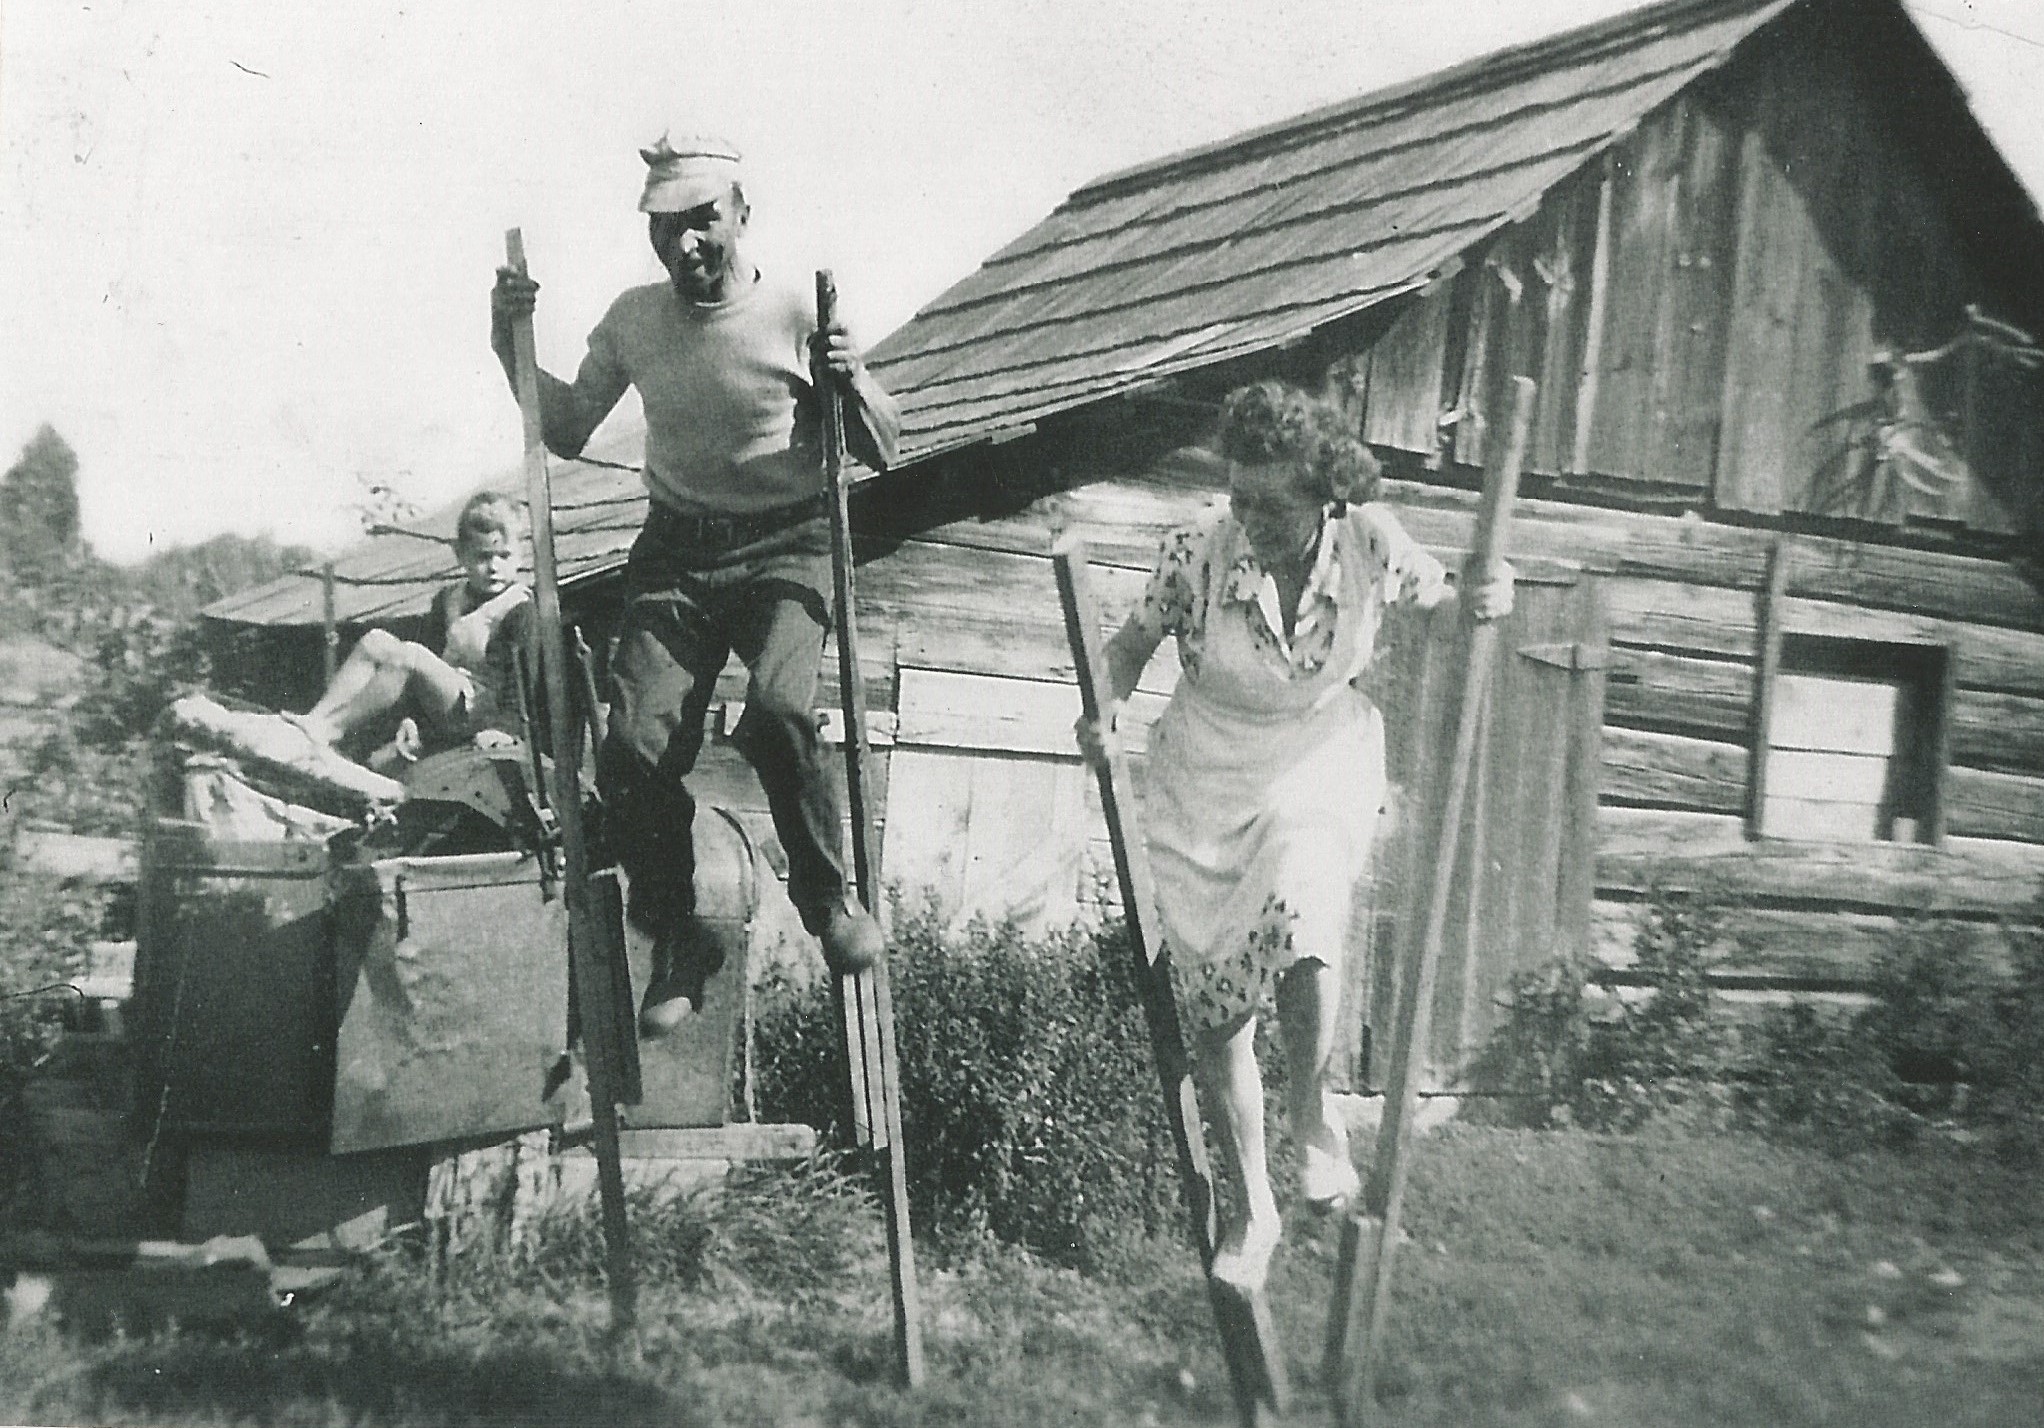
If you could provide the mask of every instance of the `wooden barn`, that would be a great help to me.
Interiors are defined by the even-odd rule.
[[[1089,183],[878,346],[872,364],[905,406],[902,462],[856,490],[862,656],[880,769],[885,876],[959,909],[1063,920],[1103,894],[1104,831],[1069,731],[1078,706],[1047,552],[1054,532],[1076,526],[1091,538],[1102,603],[1117,618],[1138,595],[1161,533],[1216,497],[1217,475],[1194,453],[1225,390],[1272,372],[1327,389],[1353,409],[1407,528],[1454,564],[1512,375],[1537,379],[1537,414],[1512,548],[1522,584],[1473,794],[1476,818],[1436,1004],[1434,1059],[1444,1080],[1475,1051],[1512,972],[1565,951],[1594,951],[1623,980],[1632,910],[1652,886],[1714,886],[1737,899],[1738,952],[1719,972],[1730,994],[1840,992],[1860,983],[1897,919],[1930,909],[1992,929],[2044,886],[2044,599],[2034,558],[2044,526],[2044,386],[2027,333],[2044,332],[2044,221],[1899,3],[1888,0],[1675,0]],[[1453,620],[1391,626],[1372,680],[1391,726],[1396,806],[1376,878],[1358,900],[1355,993],[1381,1007],[1434,766]],[[623,555],[644,508],[634,435],[620,432],[591,461],[557,466],[557,523],[571,609],[601,649]],[[319,670],[323,583],[311,573],[223,601],[208,612],[223,677],[274,701],[308,701]],[[448,514],[375,537],[337,561],[328,590],[343,633],[414,616],[452,571]],[[762,796],[734,751],[713,736],[698,776],[703,794],[766,826]],[[1136,698],[1135,745],[1177,676],[1167,647]]]

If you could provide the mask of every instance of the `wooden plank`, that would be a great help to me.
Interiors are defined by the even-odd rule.
[[[1550,191],[1535,219],[1536,249],[1530,280],[1535,283],[1541,311],[1541,344],[1531,367],[1539,388],[1529,471],[1552,477],[1569,472],[1575,444],[1575,417],[1586,336],[1584,315],[1588,302],[1589,275],[1596,238],[1595,226],[1601,169],[1593,165]]]
[[[1601,895],[1646,893],[1657,881],[1676,889],[1720,888],[1729,894],[1773,905],[1809,904],[1874,911],[1926,910],[1986,914],[2018,911],[2031,905],[2044,874],[2044,845],[1954,836],[1943,850],[1919,844],[1810,842],[1745,838],[1743,819],[1735,815],[1605,807],[1599,810],[1600,841],[1596,885]]]
[[[927,888],[948,914],[1015,918],[1027,926],[1042,928],[1068,924],[1078,912],[1077,900],[1091,827],[1083,767],[1075,760],[988,757],[980,754],[913,748],[896,751],[893,770],[894,832],[889,845],[889,877],[917,895]]]
[[[1606,327],[1608,323],[1616,150],[1606,150],[1598,169],[1593,242],[1589,279],[1590,285],[1574,417],[1571,456],[1566,470],[1576,474],[1589,473],[1591,436],[1596,421]]]
[[[861,619],[883,628],[904,620],[934,626],[957,612],[1056,609],[1055,587],[1049,562],[1041,556],[937,546],[914,541],[904,544],[888,557],[860,569]],[[1140,568],[1095,566],[1102,616],[1110,628],[1119,623],[1140,598],[1148,580],[1148,562]]]
[[[1678,102],[1643,123],[1620,148],[1613,184],[1613,243],[1600,386],[1586,454],[1586,470],[1601,476],[1625,479],[1669,479],[1655,466],[1668,413],[1665,401],[1657,399],[1656,375],[1665,365],[1662,351],[1672,344],[1674,271],[1683,145],[1689,107]]]
[[[1797,534],[1797,562],[1788,595],[1993,627],[2044,633],[2044,593],[2007,560],[1832,537]],[[1749,590],[1765,585],[1767,554],[1777,534],[1769,529],[1722,524],[1692,516],[1667,516],[1522,497],[1519,521],[1535,540],[1544,526],[1574,531],[1574,542],[1553,551],[1623,575]],[[1380,497],[1400,508],[1469,513],[1475,505],[1473,492],[1429,483],[1387,479]]]
[[[2044,777],[2002,773],[1956,766],[1948,769],[1944,791],[1946,833],[2044,844]]]
[[[1811,802],[1834,802],[1874,809],[1879,806],[1887,780],[1888,756],[1880,753],[1836,753],[1776,748],[1766,757],[1770,768],[1770,800],[1775,796]]]
[[[1192,520],[1220,495],[1217,490],[1113,473],[1092,473],[1092,477],[1015,510],[984,511],[948,517],[934,499],[914,500],[915,487],[902,498],[855,509],[855,532],[863,567],[891,560],[894,545],[904,542],[1045,557],[1055,536],[1064,529],[1078,531],[1095,547],[1094,564],[1148,570],[1153,565],[1163,536],[1172,528]]]
[[[997,678],[903,667],[896,746],[922,746],[1078,758],[1073,730],[1081,708],[1077,685],[1042,680]],[[1148,729],[1167,704],[1165,697],[1137,692],[1126,703],[1119,726],[1131,753],[1146,752]]]
[[[1690,654],[1751,660],[1757,655],[1755,597],[1751,592],[1637,577],[1608,577],[1604,580],[1613,642]]]
[[[620,1134],[621,1152],[628,1158],[659,1159],[701,1159],[731,1161],[802,1160],[814,1153],[817,1142],[815,1128],[802,1124],[742,1123],[710,1127],[673,1129],[625,1129]]]
[[[1562,863],[1577,798],[1594,808],[1595,792],[1572,779],[1572,763],[1585,752],[1578,734],[1585,711],[1576,691],[1601,676],[1593,656],[1583,668],[1520,656],[1502,662],[1492,696],[1504,724],[1518,726],[1509,743],[1501,743],[1493,756],[1500,796],[1493,802],[1497,835],[1492,842],[1504,866],[1492,872],[1503,884],[1498,923],[1489,931],[1474,969],[1474,1000],[1465,1000],[1464,1053],[1473,1052],[1497,1021],[1501,995],[1514,973],[1549,956],[1571,915],[1565,901],[1574,892]],[[1582,641],[1594,657],[1597,635],[1597,593],[1591,585],[1564,590],[1533,589],[1523,594],[1510,642],[1523,650],[1528,642],[1572,647]]]
[[[1722,119],[1692,94],[1676,100],[1685,118],[1673,240],[1673,265],[1666,275],[1670,298],[1657,349],[1656,393],[1661,415],[1653,475],[1701,490],[1711,486],[1718,448],[1724,371],[1729,334],[1729,305],[1735,237],[1732,224],[1738,195],[1736,168],[1737,148]]]
[[[2044,696],[2044,634],[1971,624],[1896,611],[1864,608],[1842,603],[1791,596],[1783,601],[1783,626],[1786,633],[1897,644],[1914,644],[1955,647],[1955,684],[1971,689]],[[1803,557],[1803,546],[1798,540],[1798,563]]]
[[[1903,920],[1892,914],[1843,911],[1765,908],[1733,903],[1723,907],[1725,939],[1710,971],[1717,980],[1847,984],[1865,982]],[[1589,953],[1601,965],[1616,969],[1635,965],[1634,942],[1644,904],[1600,898],[1594,905]]]
[[[1039,610],[1018,608],[957,613],[940,620],[906,617],[897,630],[900,667],[1069,682],[1076,678],[1061,630]],[[1167,696],[1175,687],[1180,673],[1176,640],[1163,641],[1138,682],[1139,691]]]
[[[1063,760],[975,758],[971,776],[971,808],[964,854],[964,909],[1014,919],[1033,929],[1068,925],[1077,914],[1076,897],[1088,834],[1085,768]],[[908,757],[928,757],[919,751],[908,751]]]
[[[1461,643],[1457,635],[1458,608],[1445,604],[1402,624],[1384,626],[1375,657],[1362,678],[1362,687],[1385,711],[1388,816],[1380,825],[1379,850],[1372,863],[1376,884],[1372,896],[1379,915],[1394,933],[1376,940],[1387,952],[1370,966],[1367,1005],[1372,1008],[1375,1056],[1380,1069],[1389,1050],[1389,1019],[1401,996],[1406,969],[1397,949],[1417,921],[1425,884],[1423,870],[1441,808],[1437,787],[1448,754],[1453,715],[1450,706]]]
[[[1603,738],[1599,801],[1616,806],[1663,808],[1712,813],[1738,812],[1746,806],[1749,759],[1747,750],[1738,745],[1674,734],[1623,728],[1606,728]]]
[[[1613,725],[1743,742],[1750,733],[1755,672],[1750,663],[1673,654],[1631,646],[1614,645],[1610,648],[1606,695],[1608,718]]]
[[[1781,510],[1781,459],[1788,443],[1783,439],[1785,384],[1775,379],[1784,362],[1791,338],[1789,314],[1796,300],[1796,272],[1781,264],[1778,206],[1773,200],[1776,177],[1759,124],[1750,122],[1743,136],[1738,161],[1738,196],[1734,220],[1733,276],[1728,316],[1730,335],[1723,376],[1720,446],[1715,474],[1714,499],[1719,508],[1771,513]],[[1772,90],[1761,89],[1755,97],[1759,107],[1772,102]]]
[[[888,879],[900,883],[913,898],[927,892],[945,908],[961,908],[965,901],[964,863],[956,854],[967,846],[971,813],[970,756],[903,749],[897,751],[886,807],[890,826],[885,848]]]
[[[1955,762],[1972,767],[2019,774],[2044,772],[2044,698],[1961,689],[1952,698],[1952,757]]]
[[[1440,282],[1410,299],[1401,314],[1370,349],[1363,437],[1369,443],[1431,456],[1440,444],[1438,424],[1452,282]],[[1106,557],[1096,549],[1095,561]]]
[[[2044,631],[2044,592],[2008,562],[1873,543],[1799,536],[1797,570],[1789,595],[1836,601],[1977,624],[1991,628]]]
[[[1952,777],[1952,753],[1954,741],[1954,715],[1959,659],[1956,651],[1948,647],[1938,664],[1936,689],[1931,696],[1934,702],[1930,711],[1930,747],[1928,751],[1928,786],[1925,792],[1928,807],[1926,841],[1942,847],[1949,830]]]
[[[1748,753],[1739,745],[1609,725],[1604,729],[1601,796],[1611,806],[1683,808],[1701,812],[1729,812],[1742,808]],[[2044,776],[2000,773],[1954,765],[1949,771],[1944,801],[1948,832],[1959,836],[2044,844]]]
[[[1777,838],[1846,841],[1869,841],[1878,837],[1881,821],[1879,800],[1859,801],[1834,798],[1816,798],[1782,793],[1771,794],[1762,812],[1761,831],[1765,836]]]
[[[1780,672],[1771,683],[1772,711],[1764,743],[1778,749],[1809,750],[1885,757],[1895,751],[1898,708],[1901,702],[1901,685],[1892,680]]]
[[[1597,812],[1600,753],[1604,728],[1608,680],[1594,669],[1579,671],[1572,687],[1569,772],[1561,845],[1557,851],[1557,876],[1555,948],[1579,948],[1586,940],[1591,913],[1598,835]],[[1603,581],[1587,584],[1580,597],[1586,612],[1578,637],[1594,648],[1609,648],[1605,625]]]

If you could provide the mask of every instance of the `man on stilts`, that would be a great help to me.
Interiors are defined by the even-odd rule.
[[[891,463],[900,422],[894,402],[872,378],[841,327],[819,332],[808,291],[767,281],[741,254],[749,217],[736,150],[717,140],[665,138],[642,154],[650,169],[639,205],[668,280],[624,291],[589,335],[588,350],[572,383],[540,372],[543,425],[548,449],[572,459],[629,386],[638,389],[645,411],[648,516],[627,560],[624,608],[610,670],[610,721],[598,771],[607,845],[630,881],[629,918],[655,940],[654,975],[640,1012],[642,1034],[667,1034],[692,1012],[717,955],[694,921],[693,799],[684,782],[699,752],[708,705],[727,655],[736,650],[750,674],[744,714],[733,737],[759,776],[788,862],[789,895],[835,972],[858,972],[885,955],[879,926],[846,892],[839,795],[815,719],[814,696],[824,636],[831,623],[831,534],[820,469],[812,349],[848,395],[846,433],[854,454],[877,470]],[[532,311],[537,285],[510,268],[499,270],[492,300],[492,345],[510,375],[513,320]]]

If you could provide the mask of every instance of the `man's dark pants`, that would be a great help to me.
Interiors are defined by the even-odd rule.
[[[625,603],[610,671],[612,709],[598,779],[606,810],[606,838],[631,884],[631,920],[652,934],[666,932],[694,910],[693,798],[683,781],[697,758],[717,677],[734,650],[751,674],[744,713],[732,737],[760,779],[788,864],[788,893],[813,931],[823,908],[842,900],[844,888],[839,798],[813,708],[822,643],[830,618],[830,536],[820,502],[749,518],[696,520],[655,502],[628,558]]]

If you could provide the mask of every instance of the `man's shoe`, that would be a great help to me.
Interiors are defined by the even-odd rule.
[[[641,1037],[652,1039],[669,1035],[703,1006],[708,979],[722,968],[724,953],[714,935],[694,915],[683,915],[671,923],[654,945],[654,971],[641,1005],[639,1027]]]
[[[638,1018],[639,1035],[646,1040],[658,1039],[672,1034],[696,1011],[693,999],[674,985],[657,982],[649,987]]]
[[[820,939],[826,964],[833,973],[842,976],[866,971],[879,963],[886,954],[885,941],[877,921],[864,909],[847,899],[824,905],[820,911],[804,917],[805,926]]]

